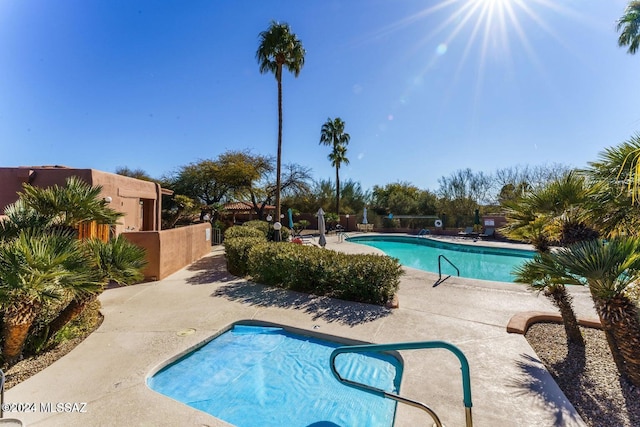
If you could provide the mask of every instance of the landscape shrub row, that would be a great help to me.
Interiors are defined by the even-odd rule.
[[[398,288],[400,277],[404,272],[396,259],[385,256],[366,254],[347,254],[312,246],[306,246],[282,242],[267,242],[265,238],[249,237],[231,237],[225,234],[225,247],[229,273],[241,276],[249,275],[254,281],[267,285],[346,300],[382,305],[392,300]]]
[[[269,241],[275,240],[275,231],[273,227],[273,224],[266,221],[260,220],[250,220],[252,221],[245,222],[242,226],[259,229]],[[281,241],[287,241],[289,237],[290,233],[289,229],[283,226],[280,231]]]
[[[236,226],[232,226],[225,231],[224,238],[226,240],[241,237],[248,237],[263,238],[266,242],[266,235],[263,231],[256,227]]]
[[[265,237],[261,235],[258,237],[236,237],[228,238],[226,233],[224,242],[227,264],[227,270],[232,274],[238,276],[244,276],[248,274],[248,262],[250,249],[255,246],[266,242]],[[243,228],[241,227],[232,227],[227,230],[231,230],[234,228]]]

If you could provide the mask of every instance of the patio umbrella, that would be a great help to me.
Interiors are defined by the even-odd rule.
[[[324,212],[322,208],[320,208],[317,213],[318,221],[318,227],[320,235],[319,238],[319,242],[320,246],[324,248],[326,246],[326,242],[325,231],[326,233],[325,225]]]
[[[290,209],[289,207],[288,212],[289,228],[293,230],[294,224],[293,219],[293,215],[291,207]]]
[[[475,224],[480,224],[480,220],[479,209],[475,209],[474,225]]]
[[[367,209],[368,208],[364,207],[363,214],[362,224],[368,224],[367,215]]]

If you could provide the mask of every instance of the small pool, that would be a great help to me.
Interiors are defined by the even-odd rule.
[[[345,344],[291,332],[281,327],[246,324],[240,323],[188,354],[160,369],[147,380],[148,387],[156,391],[239,427],[260,426],[302,426],[306,427],[365,426],[392,426],[396,407],[394,401],[345,386],[334,378],[330,370],[330,354],[336,348]],[[337,370],[347,378],[393,392],[399,392],[402,367],[400,359],[389,355],[367,355],[345,354],[336,359]]]
[[[402,265],[438,274],[438,255],[443,255],[453,263],[460,271],[460,276],[475,279],[505,282],[514,282],[512,271],[534,256],[534,251],[504,248],[496,248],[439,241],[432,239],[407,236],[385,236],[356,236],[348,238],[348,241],[378,248],[390,256],[397,258]],[[456,270],[445,261],[441,260],[442,275],[456,275]]]

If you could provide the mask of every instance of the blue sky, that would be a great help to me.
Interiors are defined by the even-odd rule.
[[[630,55],[617,45],[616,20],[622,15],[627,0],[338,0],[274,1],[234,0],[201,1],[71,0],[48,1],[4,0],[0,3],[0,166],[55,164],[112,171],[119,166],[138,167],[157,177],[200,159],[213,158],[228,149],[275,155],[277,143],[277,90],[274,76],[260,74],[255,56],[259,34],[274,20],[288,23],[307,49],[306,62],[298,78],[286,73],[283,79],[284,115],[283,160],[312,168],[315,179],[334,179],[335,172],[327,159],[329,148],[319,145],[320,129],[327,118],[342,117],[351,136],[347,155],[351,163],[341,169],[341,178],[360,182],[364,188],[405,180],[425,189],[438,190],[438,179],[464,167],[490,173],[502,167],[559,163],[580,167],[595,159],[602,149],[624,142],[640,129],[640,55]]]

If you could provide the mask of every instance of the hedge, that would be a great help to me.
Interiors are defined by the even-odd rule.
[[[234,226],[229,228],[225,232],[225,236],[224,234],[225,239],[231,239],[239,237],[250,237],[263,238],[263,240],[266,240],[266,235],[262,231],[257,228],[251,227]]]
[[[248,266],[249,252],[251,248],[266,241],[265,237],[261,234],[257,237],[235,237],[227,238],[227,233],[225,233],[224,245],[225,249],[227,264],[227,270],[232,274],[239,276],[245,276],[248,272]],[[239,227],[232,227],[226,231]]]
[[[257,229],[261,231],[268,240],[273,241],[275,231],[272,224],[268,222],[261,220],[252,220],[244,223],[243,226]],[[289,229],[283,226],[280,231],[281,237],[281,241],[287,241],[289,237],[290,233]]]
[[[269,223],[265,221],[259,220],[252,220],[244,223],[243,226],[260,230],[263,234],[265,238],[268,237],[269,231]]]
[[[256,282],[288,289],[347,300],[382,305],[392,300],[399,286],[399,279],[403,272],[397,259],[381,255],[361,254],[346,254],[316,247],[296,245],[284,242],[277,243],[256,243],[248,252],[248,273]]]

